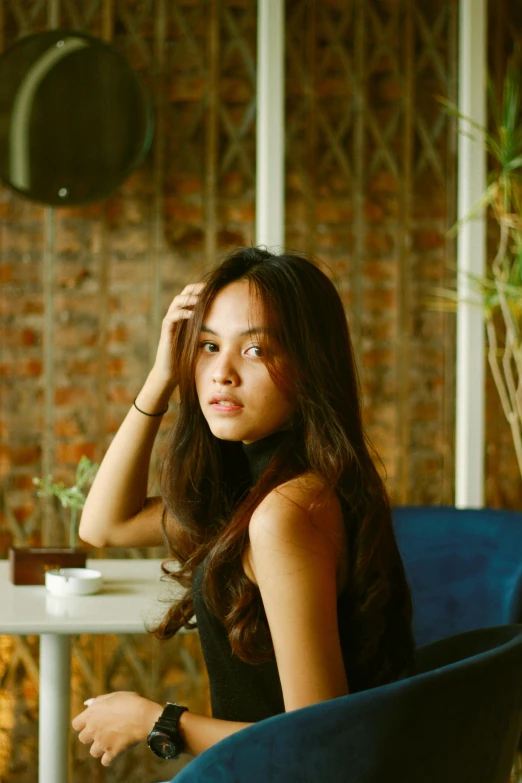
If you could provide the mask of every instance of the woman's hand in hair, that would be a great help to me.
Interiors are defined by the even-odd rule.
[[[72,728],[79,733],[77,738],[84,744],[91,745],[90,754],[96,758],[100,758],[103,766],[108,766],[124,751],[146,739],[150,730],[164,709],[161,705],[147,699],[134,692],[113,692],[86,701],[87,708],[73,719]]]
[[[181,294],[174,298],[163,321],[155,363],[144,384],[135,397],[134,403],[111,443],[97,473],[83,509],[79,532],[80,538],[96,547],[128,547],[159,546],[164,543],[162,524],[163,505],[162,500],[148,497],[148,479],[151,456],[157,434],[176,384],[176,371],[173,360],[173,342],[176,338],[176,326],[190,317],[203,289],[202,283],[185,286]],[[129,389],[129,394],[136,394],[136,389]]]
[[[173,365],[172,346],[176,328],[181,321],[188,319],[192,316],[194,306],[197,302],[204,287],[204,283],[194,283],[186,286],[181,293],[174,298],[162,322],[160,339],[153,368],[151,374],[156,380],[168,386],[173,390],[177,384],[176,369]]]

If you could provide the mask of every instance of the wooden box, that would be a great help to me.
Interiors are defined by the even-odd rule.
[[[16,585],[45,585],[45,574],[47,570],[65,567],[86,567],[86,552],[80,549],[62,548],[9,548],[10,576],[11,582]]]

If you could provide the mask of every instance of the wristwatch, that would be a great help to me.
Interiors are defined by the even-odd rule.
[[[168,760],[177,759],[184,748],[184,742],[178,729],[179,720],[182,713],[188,710],[188,708],[175,703],[167,703],[163,712],[151,730],[147,738],[147,743],[152,752],[160,758]]]

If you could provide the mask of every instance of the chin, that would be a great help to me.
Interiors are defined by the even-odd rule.
[[[250,433],[246,431],[243,427],[234,426],[233,423],[228,424],[226,423],[209,423],[210,430],[215,437],[221,440],[236,441],[242,441],[250,438]]]

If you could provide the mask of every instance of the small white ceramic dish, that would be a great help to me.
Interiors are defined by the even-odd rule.
[[[84,568],[61,568],[47,571],[45,577],[45,587],[54,595],[64,597],[68,596],[87,595],[97,593],[101,588],[103,581],[102,573],[94,569]]]

